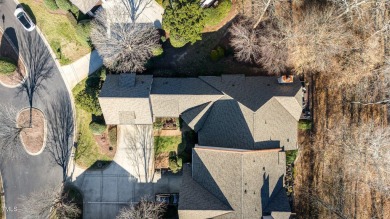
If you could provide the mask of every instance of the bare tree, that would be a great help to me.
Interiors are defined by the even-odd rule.
[[[45,90],[46,88],[44,81],[51,77],[53,72],[54,66],[54,61],[51,60],[52,58],[49,51],[37,32],[28,33],[24,32],[23,36],[23,40],[21,41],[22,47],[21,53],[24,58],[28,73],[27,77],[20,72],[19,77],[20,81],[22,81],[21,86],[18,87],[18,92],[21,93],[26,94],[30,108],[30,128],[32,124],[32,111],[35,94],[39,94],[39,90]]]
[[[284,35],[288,37],[291,63],[293,63],[296,73],[301,74],[305,72],[326,72],[330,69],[334,68],[336,60],[336,56],[340,56],[354,49],[354,43],[359,43],[353,40],[352,33],[343,21],[337,18],[336,8],[328,6],[326,11],[319,7],[312,7],[312,8],[305,10],[300,18],[295,23],[295,25],[286,26]]]
[[[159,36],[157,31],[152,24],[138,24],[130,20],[138,17],[134,17],[134,7],[140,7],[129,5],[128,0],[122,0],[122,2],[114,5],[108,9],[100,10],[92,22],[93,27],[91,33],[91,38],[92,42],[103,59],[104,64],[110,69],[122,72],[140,72],[144,70],[146,62],[153,56],[153,50],[159,48]],[[138,2],[144,2],[146,1],[138,0]]]
[[[72,147],[74,132],[74,122],[73,111],[70,102],[70,100],[66,93],[56,93],[57,98],[56,101],[50,104],[47,110],[47,120],[49,121],[48,130],[48,139],[46,148],[50,153],[54,162],[62,168],[63,172],[63,182],[65,182],[67,178],[68,168],[68,163],[71,156],[72,151]]]
[[[165,205],[164,203],[158,202],[153,202],[149,201],[144,197],[143,197],[140,202],[134,205],[130,205],[130,206],[121,210],[119,214],[116,218],[119,219],[146,219],[144,218],[153,219],[157,219],[161,218],[166,206]]]
[[[258,34],[259,36],[259,30],[251,28],[252,21],[250,19],[242,17],[236,22],[232,25],[229,31],[231,35],[231,39],[230,44],[234,48],[235,52],[234,57],[239,61],[250,63],[254,63],[258,64],[261,54],[261,49],[259,45]]]
[[[153,130],[152,126],[148,125],[135,125],[133,130],[125,137],[125,143],[127,146],[127,154],[130,160],[132,165],[136,171],[138,178],[143,180],[146,182],[150,182],[153,178],[154,166],[154,153]]]
[[[41,218],[45,218],[54,212],[57,218],[66,219],[72,219],[76,218],[81,214],[81,210],[79,208],[68,195],[68,193],[64,191],[62,186],[60,189],[56,188],[51,188],[36,192],[32,192],[29,196],[21,196],[20,199],[22,206],[18,211],[21,217]]]
[[[19,138],[20,134],[25,127],[18,127],[17,122],[16,115],[17,117],[17,111],[14,107],[6,105],[0,105],[0,151],[1,149],[0,155],[1,159],[7,158],[10,159],[19,158],[23,153],[24,155],[20,140]]]

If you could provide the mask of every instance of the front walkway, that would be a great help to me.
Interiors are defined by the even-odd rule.
[[[138,202],[142,196],[146,196],[153,198],[156,193],[178,193],[181,182],[181,175],[173,174],[164,174],[156,173],[150,182],[145,182],[144,175],[139,173],[135,165],[133,157],[128,155],[131,150],[126,144],[132,144],[133,140],[127,141],[129,135],[134,136],[135,133],[144,133],[144,136],[138,136],[136,140],[151,136],[149,133],[139,131],[136,126],[118,126],[118,148],[113,162],[105,170],[84,170],[75,166],[71,166],[71,180],[82,191],[84,198],[84,219],[98,219],[115,218],[121,207],[125,206],[133,202]],[[140,129],[152,131],[152,127],[149,129]],[[149,141],[154,142],[152,137]]]
[[[70,90],[74,88],[77,84],[88,76],[88,75],[93,73],[101,67],[103,66],[103,61],[96,50],[93,50],[92,52],[84,56],[78,60],[68,65],[62,66],[60,67],[61,75],[67,86]]]

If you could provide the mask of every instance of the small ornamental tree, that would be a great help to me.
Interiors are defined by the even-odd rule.
[[[173,47],[181,47],[189,42],[192,44],[199,40],[202,38],[201,33],[205,25],[204,17],[204,12],[200,5],[198,0],[176,0],[171,3],[165,10],[163,17],[163,29],[170,33],[170,41]]]

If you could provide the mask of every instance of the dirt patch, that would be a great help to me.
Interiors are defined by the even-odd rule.
[[[154,136],[181,136],[182,132],[179,130],[163,130],[159,129],[161,130],[154,130]]]
[[[109,141],[109,139],[108,132],[106,131],[101,135],[94,135],[94,138],[98,145],[99,146],[99,150],[101,154],[104,154],[112,158],[115,156],[116,151],[116,147],[111,145]]]
[[[0,81],[6,85],[13,86],[14,86],[18,85],[21,81],[20,79],[25,77],[26,73],[26,69],[18,54],[16,53],[11,45],[11,42],[10,42],[4,37],[2,32],[0,32],[0,36],[1,40],[0,45],[0,56],[9,58],[15,61],[17,61],[17,69],[12,74],[6,75],[1,75],[0,73]]]
[[[169,152],[164,152],[160,153],[160,154],[156,156],[155,161],[155,169],[168,169],[169,167]]]
[[[20,136],[21,140],[24,145],[25,149],[30,153],[34,154],[40,152],[44,144],[46,135],[45,130],[45,121],[44,114],[40,110],[32,108],[31,114],[32,122],[30,127],[30,109],[28,108],[22,110],[19,114],[17,119],[17,123],[18,127],[23,127],[22,132],[21,130]]]

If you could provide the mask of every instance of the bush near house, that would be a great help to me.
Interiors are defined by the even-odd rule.
[[[93,165],[97,163],[97,161],[103,162],[107,162],[112,161],[113,157],[106,154],[102,153],[96,141],[93,133],[90,128],[90,125],[95,117],[92,116],[91,113],[83,109],[80,105],[76,103],[77,127],[78,136],[77,137],[77,148],[75,158],[77,164],[85,168],[93,167]],[[86,92],[86,90],[96,90],[98,93],[104,78],[105,80],[105,70],[106,69],[102,68],[75,86],[72,91],[74,97],[78,97],[81,92]],[[109,131],[110,143],[112,132],[112,127]],[[103,123],[100,121],[95,121],[96,119],[93,121]],[[98,100],[96,103],[98,104]],[[114,145],[111,146],[115,147]]]
[[[94,135],[101,135],[107,128],[108,127],[104,124],[102,124],[94,121],[89,124],[89,128]]]
[[[56,10],[60,7],[58,7],[55,0],[44,0],[44,5],[50,10]]]
[[[310,130],[312,126],[311,123],[311,121],[306,120],[302,120],[300,121],[299,121],[298,125],[298,129],[305,131],[306,130]]]
[[[169,156],[169,167],[172,172],[175,173],[179,172],[182,168],[182,158],[178,157],[176,153],[175,152],[171,152]]]
[[[114,126],[110,127],[108,132],[110,145],[114,147],[118,146],[117,145],[117,126]]]
[[[76,98],[75,96],[76,103],[79,107],[88,112],[95,115],[102,115],[102,113],[99,102],[98,101],[99,90],[98,90],[91,88],[89,89],[87,89],[83,90],[77,94]]]
[[[215,62],[224,57],[225,55],[224,49],[222,47],[218,46],[217,48],[211,51],[210,56],[211,60]]]
[[[13,73],[16,69],[17,68],[16,63],[12,60],[8,58],[4,57],[0,57],[0,74],[5,75],[9,75]]]
[[[222,0],[217,7],[213,7],[207,8],[204,10],[205,16],[205,25],[208,26],[214,26],[220,23],[229,13],[231,9],[232,5],[231,1],[229,0]]]

